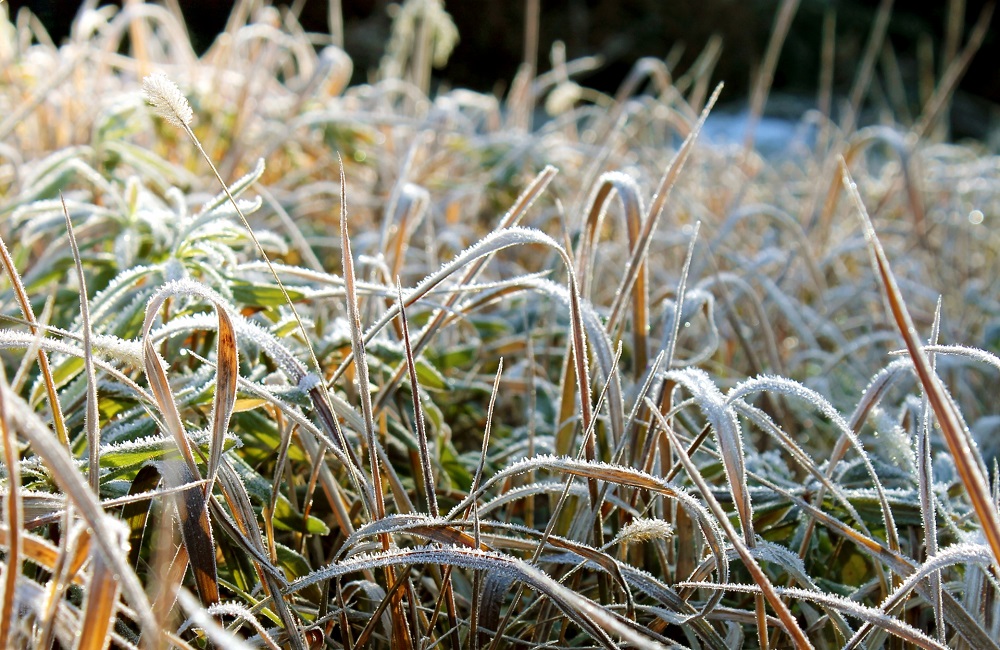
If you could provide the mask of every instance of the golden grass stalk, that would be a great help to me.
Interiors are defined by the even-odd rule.
[[[95,549],[91,556],[91,576],[86,593],[86,602],[76,650],[104,650],[109,646],[115,618],[119,591],[119,583],[113,570],[105,561],[99,550]]]
[[[207,476],[208,480],[205,489],[206,496],[211,494],[222,458],[225,437],[229,427],[229,421],[234,409],[236,398],[238,370],[238,355],[235,330],[230,316],[224,307],[217,305],[218,324],[216,352],[216,377],[212,416],[212,434]]]
[[[20,478],[20,467],[16,436],[11,428],[5,401],[4,391],[0,389],[0,435],[2,439],[4,463],[7,467],[8,485],[7,493],[4,499],[4,516],[7,529],[7,554],[3,573],[2,594],[0,601],[0,647],[7,647],[12,627],[16,624],[15,613],[17,579],[21,572],[22,558],[23,513],[22,508]],[[6,379],[0,368],[0,384],[6,384]]]
[[[43,333],[39,327],[19,273],[16,268],[4,240],[0,237],[0,260],[10,280],[16,298],[24,318],[28,321],[31,332],[40,337]],[[68,448],[69,444],[65,422],[52,374],[47,353],[39,346],[37,354],[39,368],[43,379],[57,437],[62,444]]]
[[[975,450],[975,444],[962,424],[955,405],[927,357],[896,281],[888,260],[869,217],[856,185],[851,178],[846,164],[842,160],[841,167],[844,184],[858,211],[872,258],[872,264],[880,280],[892,318],[903,339],[922,387],[934,413],[959,475],[996,561],[1000,565],[1000,517],[989,491],[982,462]]]

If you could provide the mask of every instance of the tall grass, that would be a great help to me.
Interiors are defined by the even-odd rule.
[[[56,48],[31,14],[0,15],[0,258],[6,279],[0,328],[0,435],[3,457],[0,647],[605,648],[857,647],[998,648],[997,414],[991,391],[1000,368],[997,217],[1000,213],[1000,161],[982,146],[936,140],[956,82],[984,36],[988,7],[963,44],[953,23],[936,86],[907,128],[897,124],[861,125],[861,111],[884,41],[887,2],[872,30],[845,113],[834,122],[829,85],[787,151],[768,158],[754,150],[753,128],[739,144],[706,141],[702,131],[719,97],[710,81],[717,43],[688,71],[662,61],[641,60],[613,97],[581,87],[574,76],[594,62],[558,60],[553,73],[536,74],[537,3],[529,3],[525,68],[504,99],[459,89],[428,97],[431,63],[447,55],[454,33],[440,3],[407,0],[398,14],[393,45],[373,83],[347,88],[351,61],[328,37],[305,33],[289,11],[238,2],[225,31],[202,57],[194,56],[174,3],[80,10],[69,41]],[[763,114],[775,63],[798,2],[784,2],[751,103],[753,125]]]

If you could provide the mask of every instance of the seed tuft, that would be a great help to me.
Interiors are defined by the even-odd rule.
[[[175,126],[180,127],[190,126],[193,119],[193,111],[188,101],[176,84],[160,71],[145,77],[142,84],[142,94],[144,99],[153,109],[156,114]]]

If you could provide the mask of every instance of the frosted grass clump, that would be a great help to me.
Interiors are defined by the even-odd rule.
[[[442,0],[408,0],[398,8],[395,39],[381,82],[347,89],[341,50],[314,51],[294,15],[238,3],[224,37],[203,61],[184,52],[185,38],[166,9],[85,12],[70,47],[59,50],[27,22],[0,18],[0,57],[15,82],[0,88],[0,104],[15,109],[0,127],[0,233],[11,247],[1,346],[11,389],[0,379],[0,410],[14,411],[0,468],[33,492],[6,480],[0,548],[8,567],[0,593],[0,648],[112,636],[116,645],[181,643],[304,648],[349,639],[355,647],[502,647],[530,636],[529,646],[727,648],[749,644],[755,619],[760,647],[785,647],[802,624],[796,647],[880,647],[889,631],[916,645],[997,649],[989,547],[951,553],[955,541],[984,539],[962,489],[963,472],[931,426],[926,445],[946,471],[905,472],[882,459],[911,453],[904,434],[923,427],[910,355],[893,361],[900,334],[881,325],[882,297],[834,168],[844,152],[865,202],[875,207],[904,291],[920,296],[914,310],[920,340],[981,343],[994,351],[998,301],[988,294],[1000,238],[966,216],[996,204],[995,161],[987,168],[915,138],[900,166],[870,148],[871,130],[830,129],[824,146],[794,148],[797,164],[777,169],[754,149],[695,145],[716,51],[693,70],[659,61],[636,66],[615,95],[599,95],[577,78],[590,64],[553,57],[553,72],[518,75],[505,98],[463,90],[428,96],[436,50],[449,42]],[[927,345],[967,423],[987,429],[1000,417],[987,395],[1000,361],[988,351]],[[85,327],[62,233],[61,192],[78,231],[93,327]],[[99,426],[99,484],[85,491],[88,422]],[[160,555],[157,540],[179,528],[192,572]],[[149,614],[156,587],[179,599],[176,617]],[[126,555],[101,523],[106,516],[126,522],[132,549]],[[203,454],[177,479],[175,437]],[[87,548],[47,542],[87,528],[104,538]],[[349,196],[355,228],[340,242],[330,234]],[[943,294],[941,335],[926,336],[932,297]],[[185,135],[153,140],[153,111]],[[84,389],[99,388],[99,417],[83,419]],[[734,560],[743,563],[756,585],[728,586]],[[561,115],[533,130],[528,117],[547,107]],[[81,332],[90,334],[95,372],[86,374]],[[19,621],[28,604],[57,606]],[[783,603],[774,585],[802,588]],[[918,238],[910,218],[928,221]]]

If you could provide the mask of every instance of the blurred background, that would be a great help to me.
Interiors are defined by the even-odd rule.
[[[550,54],[554,41],[564,41],[567,59],[600,54],[603,65],[577,78],[581,84],[613,93],[636,60],[645,56],[669,58],[676,75],[688,70],[713,39],[722,44],[712,77],[727,84],[721,104],[746,102],[756,69],[762,60],[781,2],[773,0],[539,0],[538,72],[551,68]],[[836,31],[832,88],[836,94],[847,94],[880,5],[894,5],[873,88],[870,102],[898,100],[901,89],[908,105],[916,109],[957,49],[961,51],[988,0],[951,0],[889,3],[876,0],[800,0],[777,66],[768,112],[800,112],[802,104],[814,103],[821,74],[821,53],[825,19]],[[445,0],[444,6],[456,25],[460,39],[444,67],[436,69],[432,87],[462,87],[503,94],[524,58],[525,13],[530,0]],[[329,31],[328,6],[341,4],[345,48],[355,63],[353,83],[364,83],[378,66],[388,40],[396,4],[385,0],[301,0],[289,2],[274,0],[272,4],[296,13],[307,31]],[[951,111],[952,138],[983,138],[1000,125],[1000,34],[993,17],[981,47],[962,80]],[[234,3],[220,0],[174,0],[185,15],[196,48],[205,49],[224,26]],[[57,42],[66,35],[79,2],[49,0],[8,0],[13,14],[24,6],[39,16]]]

